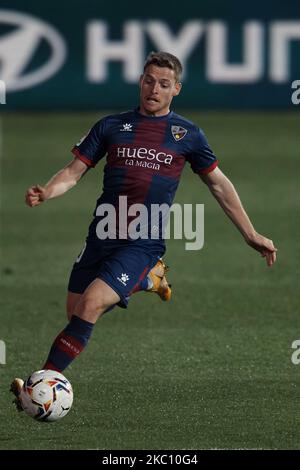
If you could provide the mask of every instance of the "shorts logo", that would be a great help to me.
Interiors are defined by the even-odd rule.
[[[187,130],[184,128],[180,126],[176,126],[172,125],[171,127],[171,131],[173,136],[176,142],[177,141],[178,141],[185,137],[186,133],[187,135]]]
[[[123,124],[123,128],[119,130],[124,131],[132,131],[132,124],[128,123],[124,123],[126,124]]]
[[[126,273],[122,273],[120,278],[119,276],[117,279],[117,280],[123,284],[125,286],[126,286],[128,281],[129,281],[130,278],[129,277]]]

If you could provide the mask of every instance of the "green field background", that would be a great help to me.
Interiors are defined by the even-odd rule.
[[[183,113],[202,127],[220,161],[220,167],[234,183],[257,230],[272,239],[278,248],[278,263],[270,269],[259,255],[246,245],[238,232],[226,217],[201,180],[186,167],[174,202],[205,204],[205,245],[201,251],[184,251],[184,241],[169,241],[165,260],[171,267],[168,277],[173,286],[173,297],[171,303],[164,303],[154,294],[139,293],[132,298],[128,310],[117,309],[99,321],[86,351],[64,372],[74,387],[74,405],[68,416],[55,424],[38,423],[13,408],[9,391],[10,382],[15,376],[26,377],[43,364],[54,337],[66,324],[65,309],[66,288],[71,265],[82,247],[96,199],[102,188],[102,164],[91,170],[79,184],[66,195],[32,210],[24,205],[24,192],[30,184],[43,183],[71,159],[70,149],[103,113],[4,114],[1,118],[1,310],[0,339],[6,342],[7,364],[0,366],[0,449],[11,449],[300,449],[300,366],[291,364],[292,342],[300,338],[299,269],[299,177],[300,121],[298,112],[223,112]]]

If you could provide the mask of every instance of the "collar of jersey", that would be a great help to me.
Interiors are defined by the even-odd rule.
[[[152,120],[154,119],[157,120],[161,120],[168,119],[172,116],[173,112],[173,111],[170,110],[168,114],[161,116],[148,116],[140,113],[139,109],[141,108],[137,107],[134,110],[135,114],[136,114],[141,118]]]

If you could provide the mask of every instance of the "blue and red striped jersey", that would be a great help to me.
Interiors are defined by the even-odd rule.
[[[97,202],[97,208],[100,204],[107,203],[113,204],[118,211],[119,196],[127,196],[128,206],[138,203],[143,204],[150,208],[152,204],[166,204],[171,207],[185,162],[188,162],[195,173],[206,174],[213,170],[218,164],[218,160],[211,149],[203,132],[194,123],[171,111],[167,115],[156,117],[142,115],[136,108],[130,111],[105,117],[97,122],[88,133],[72,150],[73,154],[90,167],[94,167],[98,162],[106,156],[106,162],[104,170],[104,177],[103,192]]]

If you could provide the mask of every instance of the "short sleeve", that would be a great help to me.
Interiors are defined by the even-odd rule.
[[[212,171],[217,167],[218,163],[217,157],[215,155],[209,145],[206,137],[204,133],[200,128],[196,128],[193,135],[192,143],[190,151],[187,157],[193,171],[198,174],[207,174]]]
[[[104,157],[107,152],[107,148],[105,134],[105,118],[96,123],[90,130],[87,135],[82,138],[71,150],[74,155],[81,160],[90,167],[94,167],[98,163],[100,159]]]

